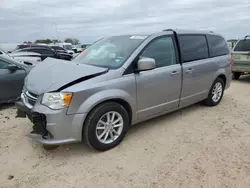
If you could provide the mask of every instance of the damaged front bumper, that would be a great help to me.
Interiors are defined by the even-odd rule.
[[[22,101],[20,101],[15,103],[17,110],[17,117],[22,118],[28,117],[33,124],[32,132],[27,136],[38,142],[47,145],[57,145],[76,142],[82,142],[82,128],[85,117],[85,114],[79,114],[67,115],[67,109],[55,110],[49,109],[48,107],[41,105],[36,105],[31,109],[26,106]]]

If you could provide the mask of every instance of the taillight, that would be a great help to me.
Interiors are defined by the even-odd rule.
[[[232,54],[231,56],[230,63],[231,69],[232,71],[232,67],[234,64],[234,58]]]

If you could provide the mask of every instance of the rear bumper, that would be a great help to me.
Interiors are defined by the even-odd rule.
[[[57,110],[52,110],[44,106],[39,104],[35,105],[32,109],[27,108],[23,102],[16,102],[17,112],[17,117],[25,118],[27,115],[33,124],[32,130],[28,137],[40,143],[48,145],[57,145],[76,142],[82,142],[82,128],[86,115],[84,114],[79,114],[67,115],[67,109]]]
[[[248,66],[248,64],[242,64],[235,62],[235,63],[232,67],[232,72],[243,72],[241,73],[246,72],[250,72],[250,61]]]

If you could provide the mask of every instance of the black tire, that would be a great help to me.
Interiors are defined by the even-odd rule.
[[[208,106],[215,106],[219,104],[223,97],[225,85],[224,81],[220,78],[219,77],[213,82],[215,83],[213,83],[208,96],[207,99],[204,100],[204,104]],[[217,102],[214,102],[212,98],[212,92],[214,87],[216,83],[217,83],[220,82],[222,86],[222,94],[220,98]]]
[[[241,74],[240,72],[233,72],[233,79],[238,80],[240,78]]]
[[[91,111],[86,120],[83,129],[83,140],[91,147],[92,147],[97,150],[101,151],[105,151],[115,147],[116,146],[122,141],[126,134],[130,126],[128,113],[125,108],[121,105],[117,103],[113,102],[106,102],[96,107]],[[111,143],[107,144],[105,144],[99,141],[96,135],[96,127],[100,118],[105,114],[110,111],[114,111],[119,113],[122,116],[124,125],[121,133],[119,137]]]

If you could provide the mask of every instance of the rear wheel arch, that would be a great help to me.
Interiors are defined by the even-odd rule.
[[[221,74],[215,79],[220,78],[223,80],[224,84],[225,87],[226,85],[227,79],[225,75],[223,74]]]

